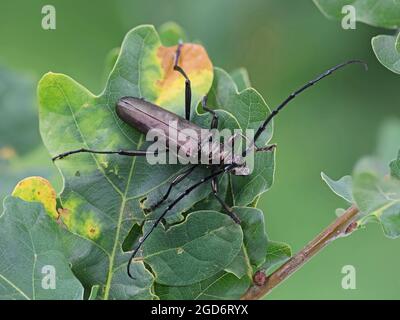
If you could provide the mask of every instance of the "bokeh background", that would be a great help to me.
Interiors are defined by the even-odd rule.
[[[365,73],[360,66],[352,66],[327,79],[296,100],[275,122],[274,142],[278,143],[276,179],[272,189],[262,197],[259,206],[265,212],[268,233],[271,239],[288,242],[296,252],[335,218],[334,209],[346,205],[325,186],[320,177],[321,170],[335,178],[351,173],[354,164],[362,155],[374,153],[382,124],[389,119],[400,119],[400,77],[385,69],[374,56],[370,44],[371,37],[384,32],[357,22],[357,30],[342,30],[339,21],[331,21],[325,18],[311,1],[267,0],[138,1],[128,0],[106,1],[77,1],[1,0],[0,8],[0,104],[0,198],[9,193],[20,178],[33,174],[48,177],[59,190],[61,183],[45,149],[41,145],[36,114],[36,81],[47,71],[61,72],[71,76],[95,93],[100,93],[104,84],[104,62],[109,51],[120,44],[126,32],[136,25],[147,23],[158,26],[168,21],[175,21],[185,29],[191,39],[200,39],[208,51],[213,63],[229,71],[242,66],[247,68],[253,86],[263,94],[270,107],[275,106],[293,90],[328,67],[351,58],[359,58],[369,62],[369,72]],[[397,275],[400,267],[400,239],[392,240],[385,238],[378,225],[369,225],[367,229],[359,231],[347,238],[336,241],[269,295],[269,299],[400,299],[400,279]],[[41,29],[41,8],[47,4],[55,5],[57,12],[57,30],[48,31]],[[341,288],[342,266],[351,264],[357,269],[356,290],[345,290]]]

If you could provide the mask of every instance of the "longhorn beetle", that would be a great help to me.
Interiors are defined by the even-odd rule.
[[[248,175],[249,171],[244,160],[249,153],[253,150],[257,152],[268,152],[273,150],[276,145],[257,147],[256,142],[273,118],[293,99],[302,92],[335,71],[347,65],[355,63],[363,64],[367,71],[367,64],[360,60],[349,60],[327,70],[292,93],[279,105],[273,110],[259,127],[250,143],[240,155],[229,157],[222,151],[219,155],[221,162],[217,165],[207,164],[211,169],[211,174],[204,177],[196,183],[190,186],[175,199],[171,202],[138,242],[129,260],[127,267],[128,275],[133,278],[130,271],[130,266],[132,262],[142,245],[167,214],[179,202],[196,188],[210,181],[212,192],[225,211],[236,223],[240,224],[240,220],[232,209],[218,194],[218,183],[217,178],[225,173],[230,173],[236,175]],[[116,104],[116,112],[122,121],[145,134],[152,128],[158,128],[166,135],[168,147],[175,145],[179,148],[183,147],[179,142],[168,137],[168,122],[173,121],[177,122],[177,132],[187,128],[197,131],[203,129],[190,121],[191,107],[191,82],[184,70],[179,65],[179,60],[183,44],[179,42],[174,59],[173,69],[181,74],[185,80],[185,118],[179,116],[154,104],[146,101],[142,98],[130,97],[121,97]],[[101,151],[82,148],[66,152],[53,157],[53,161],[64,158],[70,155],[80,153],[107,154],[113,154],[125,156],[146,156],[150,152],[143,150],[133,150]],[[167,191],[161,199],[146,210],[153,210],[167,200],[172,189],[190,175],[200,164],[196,164],[189,167],[172,180]],[[218,117],[214,110],[207,107],[207,95],[201,100],[202,108],[212,116],[211,129],[216,129],[218,125]],[[200,148],[197,154],[203,153]],[[192,143],[197,144],[198,140]]]

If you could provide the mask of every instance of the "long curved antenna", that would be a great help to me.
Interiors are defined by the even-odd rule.
[[[298,95],[305,90],[324,78],[328,76],[337,70],[347,65],[356,63],[364,65],[365,69],[368,70],[368,65],[364,62],[360,60],[350,60],[335,66],[329,69],[323,73],[313,80],[310,81],[305,85],[295,91],[288,97],[275,109],[271,112],[267,118],[263,123],[258,129],[255,134],[251,144],[249,146],[244,152],[243,150],[242,156],[245,157],[253,147],[259,136],[263,133],[267,126],[276,115],[292,100]]]
[[[142,245],[157,226],[169,211],[180,201],[190,193],[196,188],[210,180],[226,172],[227,171],[226,167],[215,172],[210,175],[203,178],[188,188],[175,199],[163,212],[150,228],[139,241],[138,245],[136,247],[131,255],[127,265],[127,273],[130,278],[135,279],[132,275],[130,271],[130,267],[132,262]]]

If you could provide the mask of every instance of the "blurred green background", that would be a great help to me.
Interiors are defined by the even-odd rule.
[[[382,31],[359,23],[356,30],[342,30],[339,21],[326,20],[311,1],[267,0],[139,1],[128,0],[106,1],[76,1],[2,0],[0,6],[0,68],[17,75],[15,79],[0,80],[0,91],[4,96],[0,110],[0,197],[10,192],[14,184],[22,177],[35,174],[50,178],[59,189],[61,184],[37,133],[37,119],[26,98],[35,99],[34,84],[44,72],[53,71],[68,74],[94,92],[99,94],[104,83],[103,67],[107,52],[120,44],[126,32],[136,25],[147,23],[159,26],[167,21],[174,21],[181,25],[192,39],[200,39],[206,48],[214,64],[228,70],[242,66],[248,69],[253,86],[262,93],[270,107],[275,106],[293,90],[330,66],[351,58],[361,58],[369,63],[369,72],[365,73],[360,66],[352,66],[329,78],[300,97],[276,119],[274,140],[278,145],[276,180],[272,189],[262,197],[259,206],[265,212],[268,233],[271,239],[288,242],[296,252],[335,218],[334,209],[346,205],[330,191],[319,176],[322,170],[335,179],[350,173],[354,164],[361,156],[374,152],[380,128],[385,119],[399,117],[400,78],[383,67],[374,56],[370,44],[370,38]],[[267,299],[398,299],[400,295],[400,279],[396,276],[400,265],[400,239],[392,240],[385,238],[378,225],[369,225],[367,229],[357,232],[350,237],[336,241],[269,295]],[[54,5],[57,13],[57,29],[46,31],[41,28],[41,8],[48,3]],[[345,290],[341,288],[342,266],[351,264],[357,271],[356,290]],[[6,144],[11,138],[23,134],[29,139],[24,147],[12,154]],[[15,85],[15,81],[23,81],[23,86]]]

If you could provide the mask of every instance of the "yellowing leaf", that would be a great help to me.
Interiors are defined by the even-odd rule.
[[[213,67],[205,50],[201,45],[187,43],[182,46],[179,62],[179,66],[183,69],[191,81],[192,91],[206,94],[208,91],[213,79]],[[160,60],[160,63],[162,67],[162,78],[156,82],[159,91],[159,95],[155,102],[159,105],[174,105],[177,100],[180,101],[183,107],[183,101],[181,97],[182,93],[182,89],[185,85],[185,81],[184,77],[173,69],[174,62],[177,46],[169,47],[160,46],[157,52],[157,56]]]
[[[55,218],[59,217],[56,208],[56,193],[49,181],[41,177],[34,176],[34,177],[25,178],[17,184],[12,194],[14,196],[26,201],[33,202],[38,202],[42,203],[46,211],[51,217]]]

